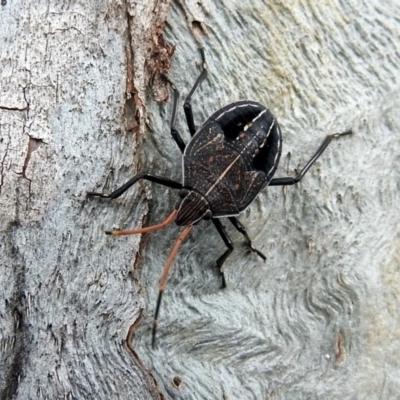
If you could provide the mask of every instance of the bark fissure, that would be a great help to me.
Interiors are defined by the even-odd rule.
[[[27,177],[26,173],[32,154],[38,148],[40,144],[45,142],[41,139],[33,138],[34,137],[29,137],[27,153],[26,154],[22,170],[22,176],[26,179],[30,181],[32,180]]]
[[[21,108],[17,107],[9,107],[1,105],[0,104],[0,109],[7,111],[18,111],[22,112],[27,111],[28,107]]]
[[[131,32],[132,32],[133,17],[129,14],[128,7],[126,11],[127,27],[127,45],[125,46],[127,74],[126,81],[126,99],[125,106],[126,128],[127,131],[133,131],[138,142],[140,138],[141,122],[141,116],[143,113],[143,103],[139,96],[138,91],[135,85],[134,56],[134,52]]]
[[[26,312],[27,308],[26,299],[26,263],[23,256],[15,245],[10,240],[9,247],[14,259],[19,261],[14,266],[14,288],[12,298],[6,301],[6,305],[13,319],[13,336],[11,349],[11,356],[9,365],[4,375],[4,387],[0,394],[0,399],[5,400],[9,399],[17,393],[19,385],[24,376],[25,367],[29,360],[30,348],[31,344],[27,337],[28,333],[28,325],[26,321]]]
[[[10,137],[8,137],[8,140],[4,154],[1,161],[0,172],[0,195],[2,194],[2,190],[4,182],[4,174],[5,162],[8,155],[10,143]]]
[[[155,99],[159,101],[168,101],[168,90],[167,83],[163,75],[167,73],[171,65],[171,58],[175,48],[167,44],[163,36],[164,23],[168,13],[169,1],[162,1],[166,9],[157,2],[151,11],[151,22],[150,27],[142,27],[142,15],[140,21],[136,16],[135,6],[129,0],[126,4],[127,36],[127,43],[125,47],[126,59],[126,100],[125,107],[126,131],[134,132],[136,141],[138,145],[145,130],[146,112],[146,93],[149,83],[151,85]],[[159,399],[164,400],[165,396],[161,391],[153,373],[145,367],[132,345],[132,339],[135,330],[142,320],[142,309],[139,316],[130,327],[126,339],[126,346],[136,363],[146,376],[154,396]],[[133,265],[133,274],[137,269],[141,258],[141,254],[145,244],[145,240],[141,240]],[[139,155],[136,167],[140,166],[140,157]],[[142,285],[139,279],[139,291],[142,291]]]
[[[134,333],[136,329],[142,321],[142,317],[143,309],[139,310],[139,315],[133,322],[129,329],[126,337],[125,344],[128,350],[137,364],[145,374],[148,379],[151,386],[153,390],[153,395],[157,396],[158,399],[162,400],[166,399],[164,395],[160,390],[159,386],[155,377],[153,373],[145,367],[142,361],[136,351],[132,345]]]

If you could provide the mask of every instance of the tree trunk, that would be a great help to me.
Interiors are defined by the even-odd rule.
[[[134,174],[137,167],[139,144],[145,130],[146,89],[151,77],[160,83],[159,74],[167,69],[172,49],[163,43],[162,32],[169,5],[168,1],[145,1],[141,2],[105,1],[64,3],[20,1],[4,3],[1,10],[1,140],[2,265],[1,338],[2,349],[1,374],[2,378],[1,398],[130,398],[133,393],[137,399],[159,398],[157,386],[151,374],[126,344],[129,328],[136,323],[144,306],[142,283],[132,274],[141,239],[114,241],[104,235],[104,228],[118,224],[140,225],[148,207],[146,195],[140,187],[132,189],[129,197],[112,205],[86,200],[86,192],[105,185],[104,190]],[[166,98],[167,90],[158,84],[157,98]]]
[[[0,198],[1,204],[0,399],[56,398],[131,399],[396,399],[400,390],[400,293],[397,285],[400,278],[399,236],[400,128],[400,35],[399,6],[394,2],[384,5],[375,0],[362,4],[354,0],[346,3],[208,1],[152,1],[40,2],[3,0],[0,7]],[[178,201],[175,191],[141,181],[116,200],[86,198],[86,191],[111,192],[140,171],[181,180],[180,152],[169,133],[171,110],[165,73],[183,95],[188,93],[201,70],[200,46],[205,49],[209,76],[192,98],[196,125],[227,103],[246,98],[265,104],[278,119],[285,138],[281,162],[275,177],[292,176],[307,162],[327,134],[352,129],[354,134],[335,140],[298,185],[265,189],[240,218],[252,237],[254,246],[268,255],[265,263],[242,244],[243,237],[222,220],[237,247],[224,265],[228,288],[222,291],[214,262],[226,249],[211,223],[198,223],[176,258],[163,299],[158,326],[157,349],[151,349],[151,329],[161,271],[180,230],[175,225],[149,235],[114,238],[104,234],[104,230],[134,228],[163,221]],[[187,143],[190,138],[180,106],[176,125]]]

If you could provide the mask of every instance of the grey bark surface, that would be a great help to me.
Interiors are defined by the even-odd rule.
[[[2,1],[0,16],[0,190],[1,213],[0,264],[0,398],[195,399],[396,399],[400,390],[400,255],[399,251],[400,113],[400,37],[399,5],[395,2],[304,2],[178,1],[40,2]],[[224,104],[246,98],[264,103],[277,117],[283,132],[283,155],[275,177],[292,175],[305,164],[327,134],[352,129],[354,134],[334,141],[298,186],[267,188],[240,217],[247,227],[255,245],[268,256],[266,263],[247,251],[241,236],[226,224],[236,247],[225,267],[228,288],[220,291],[215,261],[226,249],[210,223],[199,223],[177,256],[168,281],[159,320],[157,349],[151,349],[151,327],[161,271],[180,229],[174,225],[152,235],[117,238],[105,236],[103,230],[133,228],[160,222],[170,213],[178,199],[174,191],[147,182],[137,184],[118,200],[86,199],[86,191],[111,191],[124,183],[139,170],[181,180],[180,152],[168,134],[171,105],[162,75],[165,71],[184,96],[200,72],[199,46],[205,48],[209,76],[193,99],[196,125]],[[189,137],[181,111],[177,127],[188,142]]]

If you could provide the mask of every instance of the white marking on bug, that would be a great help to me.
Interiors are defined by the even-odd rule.
[[[215,142],[221,141],[223,139],[223,135],[221,134],[217,134],[212,140],[208,142],[204,145],[199,148],[194,154],[197,154],[205,148],[209,146]]]
[[[216,181],[210,188],[205,195],[205,197],[212,191],[225,176],[236,162],[238,161],[243,154],[252,143],[252,141],[249,141],[249,142],[243,149],[239,154],[225,170],[219,177]],[[267,138],[268,137],[272,129],[275,124],[275,120],[274,118],[267,134]],[[257,134],[259,133],[258,131]]]
[[[267,179],[271,172],[275,169],[277,168],[277,159],[280,157],[281,153],[282,141],[282,137],[281,132],[279,127],[277,127],[278,139],[278,150],[275,156],[274,163],[273,165],[267,174]]]
[[[248,103],[244,103],[246,104],[243,104],[236,106],[233,107],[228,110],[225,111],[214,120],[217,120],[227,113],[228,113],[236,109],[236,108],[249,107],[249,106],[254,107],[259,107],[259,105],[252,104]]]
[[[272,129],[275,124],[275,119],[273,119],[272,123],[269,129],[266,137],[265,139],[266,141],[269,136]]]
[[[252,126],[254,122],[262,116],[267,110],[265,109],[259,113],[255,118],[244,127],[244,131],[247,131],[248,128]]]
[[[246,199],[251,186],[252,186],[254,182],[257,178],[259,176],[259,172],[252,174],[252,178],[250,184],[249,184],[247,189],[245,193],[242,197],[242,203]]]

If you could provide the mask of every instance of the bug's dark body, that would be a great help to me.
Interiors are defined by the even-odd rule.
[[[180,234],[169,256],[160,280],[159,291],[153,326],[152,343],[154,348],[158,314],[169,270],[180,246],[187,237],[195,224],[204,219],[211,220],[227,248],[215,263],[221,277],[222,288],[226,286],[222,265],[233,250],[233,244],[219,218],[226,217],[243,236],[250,250],[266,261],[265,255],[254,247],[245,227],[234,216],[245,210],[263,188],[271,186],[294,185],[300,181],[334,138],[350,134],[351,130],[341,133],[327,135],[315,153],[296,176],[273,178],[280,159],[282,144],[281,130],[274,116],[262,105],[256,102],[245,100],[232,103],[220,109],[213,114],[196,130],[190,98],[207,75],[204,53],[202,50],[203,69],[185,100],[184,107],[188,128],[192,138],[187,146],[175,127],[176,111],[179,98],[179,93],[173,84],[174,98],[170,129],[172,137],[183,154],[183,183],[148,173],[139,173],[122,186],[111,193],[88,192],[88,195],[114,199],[120,196],[139,180],[143,179],[178,190],[181,200],[174,211],[160,224],[134,230],[118,231],[109,231],[105,233],[117,236],[144,233],[160,229],[175,221],[177,225],[185,227]]]
[[[186,148],[183,157],[183,187],[194,190],[206,198],[209,204],[213,217],[224,217],[238,214],[247,207],[264,187],[268,185],[278,165],[281,152],[282,142],[281,130],[274,116],[262,105],[256,102],[244,100],[230,104],[218,110],[201,125]]]

